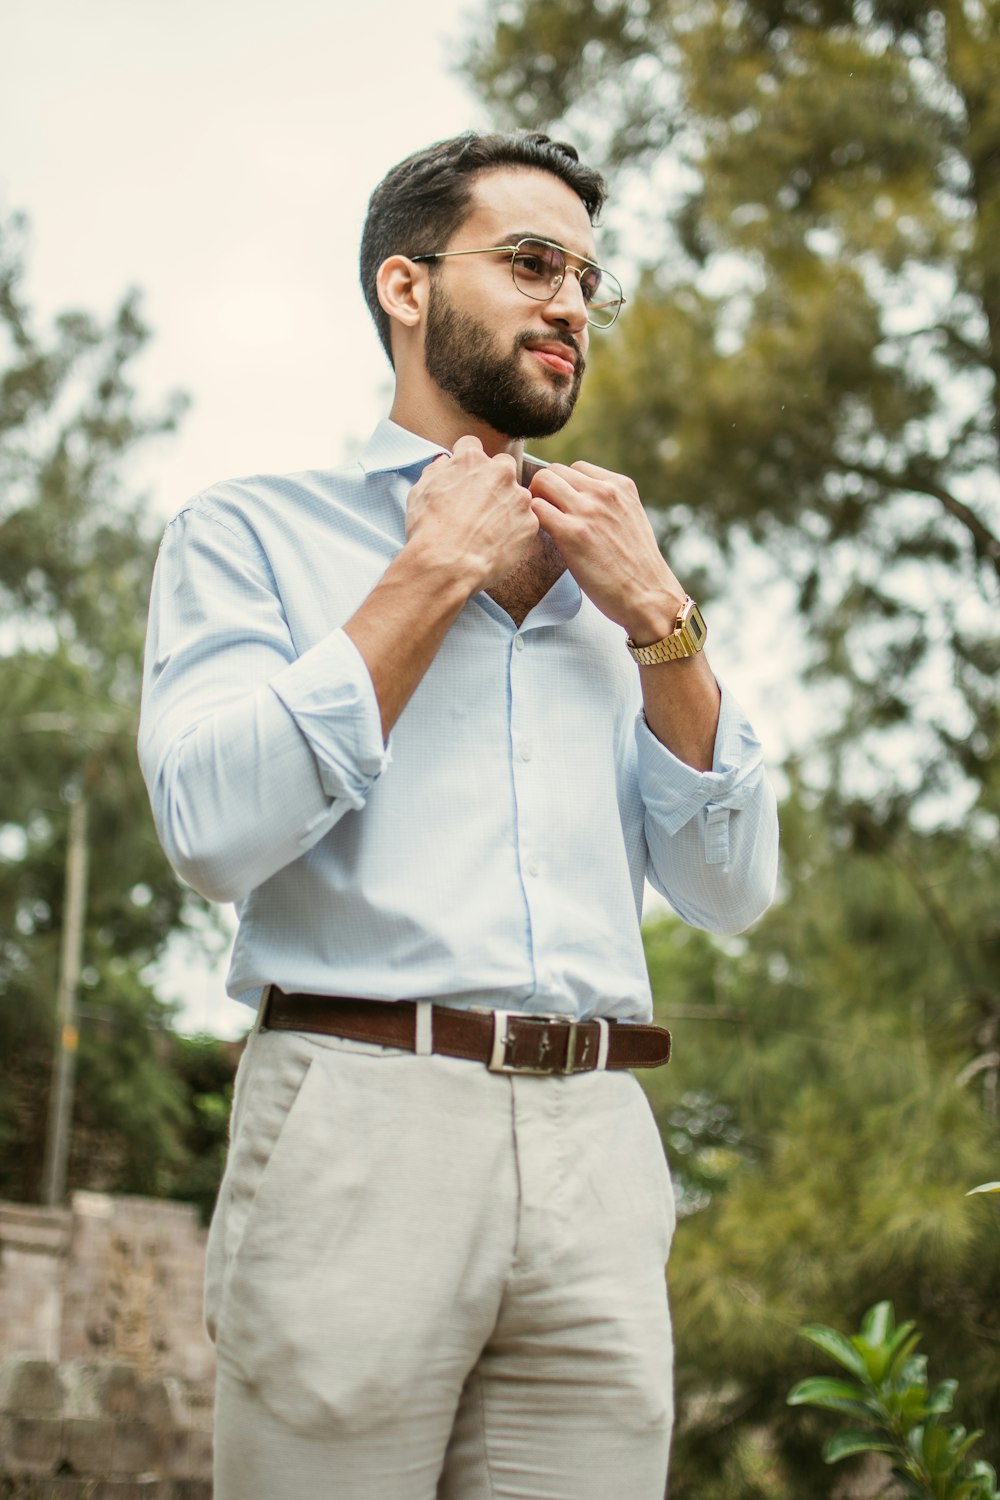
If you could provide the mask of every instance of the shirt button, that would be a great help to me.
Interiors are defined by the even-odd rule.
[[[538,858],[532,855],[526,860],[526,869],[531,876],[537,876],[540,868]]]
[[[532,754],[532,746],[530,741],[526,740],[521,742],[519,749],[519,756],[524,761],[530,761]]]
[[[524,647],[524,638],[518,633],[514,638],[514,648],[518,651],[523,651]]]

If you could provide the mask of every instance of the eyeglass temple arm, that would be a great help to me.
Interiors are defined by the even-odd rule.
[[[529,239],[513,245],[502,245],[457,251],[445,252],[424,253],[407,257],[415,262],[430,261],[449,257],[502,252],[514,255],[522,245],[533,243]],[[595,262],[566,250],[553,242],[539,241],[537,242],[558,250],[565,256],[581,261],[583,265],[610,276],[613,274]],[[567,266],[567,268],[580,273],[577,267]]]
[[[491,253],[508,252],[512,254],[518,249],[518,245],[503,245],[459,251],[430,253],[414,255],[407,258],[415,262],[435,260],[448,257]]]

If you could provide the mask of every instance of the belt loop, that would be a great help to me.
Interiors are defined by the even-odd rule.
[[[415,1005],[415,1040],[414,1051],[417,1056],[430,1056],[433,1051],[433,1007],[430,1001],[417,1001]]]
[[[608,1058],[610,1034],[608,1021],[600,1017],[594,1017],[595,1021],[599,1029],[599,1038],[598,1055],[594,1070],[606,1071]]]
[[[265,1029],[266,1015],[273,987],[270,983],[264,987],[257,1011],[255,1020],[250,1032],[255,1033]]]

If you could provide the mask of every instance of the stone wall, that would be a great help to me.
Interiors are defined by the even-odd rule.
[[[0,1202],[0,1355],[21,1352],[49,1360],[59,1359],[62,1315],[62,1288],[72,1226],[72,1212]]]
[[[190,1206],[155,1200],[77,1192],[68,1211],[0,1202],[0,1500],[133,1500],[202,1500],[210,1495],[210,1445],[213,1351],[202,1327],[201,1300],[205,1237]]]
[[[47,1361],[101,1359],[134,1364],[143,1377],[165,1373],[199,1385],[212,1383],[215,1357],[202,1325],[202,1285],[206,1237],[191,1206],[160,1200],[76,1191],[69,1211],[0,1202],[0,1354],[30,1355]]]
[[[211,1433],[203,1424],[205,1412],[190,1408],[182,1383],[168,1376],[142,1380],[132,1365],[67,1361],[60,1364],[17,1357],[0,1360],[0,1496],[5,1500],[124,1500],[145,1496],[152,1500],[211,1500]]]
[[[96,1353],[135,1365],[143,1375],[168,1373],[199,1384],[212,1381],[215,1355],[203,1327],[202,1306],[205,1236],[190,1205],[148,1199],[79,1192],[73,1196],[73,1224],[63,1292],[60,1355],[64,1360],[91,1357]]]

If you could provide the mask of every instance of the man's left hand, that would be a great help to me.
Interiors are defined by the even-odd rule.
[[[555,464],[538,471],[530,482],[531,503],[540,525],[551,536],[577,583],[601,612],[624,628],[638,644],[650,644],[671,634],[686,594],[659,549],[636,487],[631,480],[580,460],[569,467]],[[712,769],[721,693],[702,651],[692,658],[639,669],[646,723],[655,737],[689,766],[703,771]]]
[[[687,595],[663,557],[633,480],[581,460],[570,466],[553,464],[539,470],[531,480],[530,489],[538,522],[552,538],[578,584],[602,613],[623,627],[640,645],[660,639],[670,633]]]

